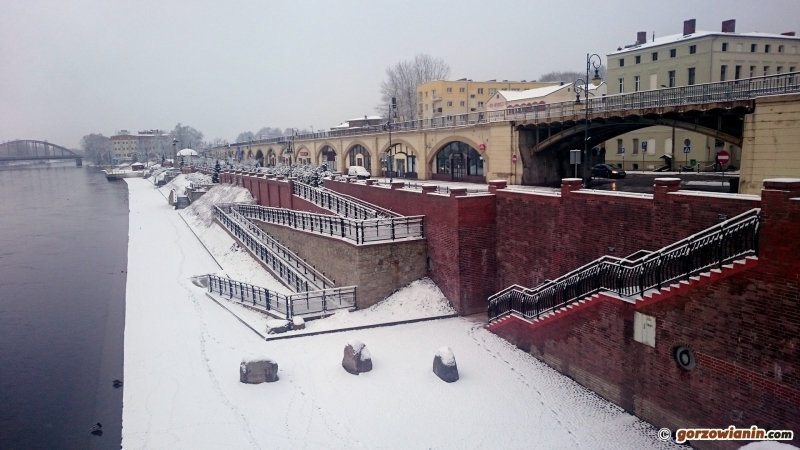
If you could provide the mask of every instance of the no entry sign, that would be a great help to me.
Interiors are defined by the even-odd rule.
[[[728,163],[730,159],[730,155],[727,151],[723,150],[722,150],[717,153],[717,159],[720,164],[726,164]]]
[[[512,156],[512,163],[515,164],[517,163],[517,156],[518,155],[514,154]]]

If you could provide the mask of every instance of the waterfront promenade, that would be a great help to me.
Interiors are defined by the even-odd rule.
[[[265,342],[191,283],[190,277],[220,270],[185,223],[149,181],[129,178],[130,227],[125,344],[125,366],[122,443],[124,449],[157,448],[227,449],[308,448],[445,448],[638,449],[679,448],[674,444],[657,441],[655,428],[633,417],[482,328],[482,323],[458,318]],[[279,362],[279,382],[248,386],[239,382],[238,367],[242,357],[251,354],[267,355]],[[359,339],[371,349],[374,371],[354,376],[341,369],[342,349],[350,339]],[[462,379],[452,384],[443,383],[430,370],[435,351],[445,344],[453,349]]]

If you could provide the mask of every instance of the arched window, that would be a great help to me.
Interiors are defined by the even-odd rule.
[[[320,165],[325,164],[329,170],[336,170],[336,153],[332,147],[326,145],[321,149],[320,156]]]
[[[275,154],[273,150],[269,148],[267,155],[267,166],[269,167],[273,167],[276,165],[277,159]]]
[[[369,171],[371,167],[371,158],[369,153],[367,149],[361,145],[359,143],[350,149],[349,156],[350,166],[360,166],[364,167]]]
[[[484,176],[484,162],[479,153],[469,145],[459,141],[449,143],[438,151],[436,157],[436,173],[443,174],[450,174],[455,178],[463,178],[464,175],[475,176]]]

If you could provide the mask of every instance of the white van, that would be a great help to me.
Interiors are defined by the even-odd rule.
[[[367,179],[371,177],[371,175],[364,167],[360,166],[350,166],[348,170],[348,176],[355,176],[360,179]]]

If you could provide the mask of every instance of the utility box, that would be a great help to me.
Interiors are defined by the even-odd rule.
[[[638,312],[634,312],[634,340],[649,346],[655,348],[655,341],[656,321],[655,317],[642,314]]]

